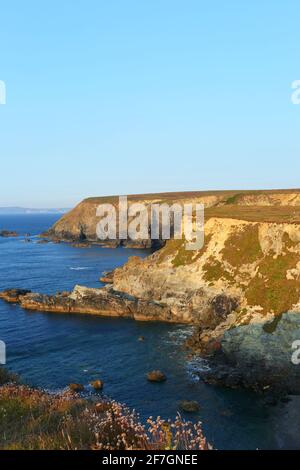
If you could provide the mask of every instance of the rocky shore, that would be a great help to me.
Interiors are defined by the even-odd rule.
[[[131,318],[140,321],[159,321],[174,322],[175,320],[172,316],[169,307],[161,303],[149,300],[139,299],[125,293],[116,291],[110,287],[106,287],[99,289],[94,289],[76,285],[72,292],[64,292],[53,295],[45,295],[20,289],[8,289],[0,293],[0,298],[10,303],[18,303],[22,308],[35,311],[59,313],[72,314],[84,314],[100,316],[118,317]]]

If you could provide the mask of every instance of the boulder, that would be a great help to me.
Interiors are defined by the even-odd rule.
[[[162,382],[166,381],[167,377],[166,379],[165,373],[164,375],[160,370],[153,370],[147,374],[147,380],[151,382]]]
[[[70,384],[69,385],[69,389],[73,392],[78,393],[84,391],[84,386],[82,384],[76,383],[72,383]]]
[[[90,385],[95,389],[93,390],[99,391],[103,389],[103,385],[104,385],[102,381],[100,380],[96,380],[91,382],[90,381]]]

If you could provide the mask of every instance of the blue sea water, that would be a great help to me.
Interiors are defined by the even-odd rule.
[[[183,341],[191,332],[191,327],[158,323],[138,322],[124,319],[92,317],[87,315],[67,315],[24,311],[19,306],[6,304],[0,300],[0,339],[7,343],[7,367],[12,371],[19,373],[26,383],[54,391],[62,389],[70,382],[79,382],[87,385],[92,379],[101,378],[105,384],[105,394],[137,410],[143,420],[150,416],[174,417],[178,410],[178,402],[183,399],[198,400],[201,410],[195,415],[184,415],[185,419],[202,420],[205,434],[215,447],[221,449],[237,449],[300,448],[298,433],[300,421],[300,400],[294,396],[289,403],[281,403],[275,406],[267,406],[261,397],[247,391],[233,390],[205,385],[194,372],[207,365],[201,360],[191,360],[181,346]],[[76,283],[99,288],[101,274],[122,264],[132,255],[147,256],[147,251],[93,247],[89,249],[76,248],[66,244],[38,244],[37,235],[51,226],[59,216],[52,214],[35,215],[0,216],[0,229],[17,230],[21,237],[13,238],[0,238],[0,288],[19,287],[46,293],[72,289]],[[144,376],[151,369],[162,369],[169,379],[163,384],[148,383]],[[27,231],[31,233],[33,242],[24,243],[24,235]],[[140,335],[146,337],[144,342],[137,341]]]

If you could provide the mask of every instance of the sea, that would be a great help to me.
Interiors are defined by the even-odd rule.
[[[86,385],[87,395],[93,397],[95,392],[89,387],[89,382],[95,379],[104,380],[103,394],[127,405],[138,413],[144,423],[148,417],[174,418],[179,411],[184,419],[202,422],[203,431],[213,446],[218,449],[300,449],[300,398],[294,396],[278,404],[269,403],[261,396],[246,390],[235,390],[207,385],[201,380],[201,372],[210,365],[202,359],[192,356],[183,346],[184,341],[192,332],[191,326],[151,322],[139,322],[129,319],[107,318],[84,315],[57,314],[25,311],[17,305],[8,304],[0,300],[0,339],[6,343],[7,353],[7,369],[19,374],[24,383],[53,392],[64,390],[72,381]],[[113,249],[94,246],[90,248],[77,248],[65,243],[38,244],[38,235],[50,227],[59,218],[60,214],[27,214],[23,215],[0,215],[0,230],[16,230],[20,236],[13,238],[0,238],[0,290],[14,287],[30,289],[34,292],[54,294],[59,291],[70,290],[77,284],[96,288],[102,285],[99,279],[103,272],[111,270],[123,264],[132,255],[144,257],[150,254],[146,250],[120,248]],[[157,384],[146,381],[146,373],[154,369],[160,369],[167,375],[166,382]],[[180,400],[196,400],[199,404],[199,412],[191,414],[181,412],[179,406]],[[25,236],[29,232],[31,242],[25,242]],[[145,341],[138,341],[142,335]]]

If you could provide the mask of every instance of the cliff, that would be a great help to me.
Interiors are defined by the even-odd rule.
[[[300,369],[291,362],[293,341],[300,338],[298,334],[300,323],[300,224],[290,223],[274,222],[264,222],[212,217],[205,223],[205,245],[201,251],[186,251],[182,240],[169,240],[166,246],[146,259],[132,257],[128,263],[113,272],[113,288],[145,300],[153,299],[169,306],[173,318],[181,318],[197,325],[194,336],[189,340],[189,345],[202,354],[218,358],[217,364],[226,362],[229,367],[219,370],[216,374],[222,383],[236,385],[241,384],[255,387],[285,384],[290,390],[299,392]]]
[[[171,204],[176,202],[185,203],[191,202],[196,203],[203,203],[206,209],[206,216],[237,217],[247,220],[257,220],[260,216],[257,206],[265,208],[261,217],[271,221],[279,217],[284,220],[296,218],[300,223],[300,218],[295,211],[296,206],[300,204],[300,190],[274,190],[272,191],[216,191],[169,193],[134,195],[128,196],[128,204],[141,202],[148,206],[154,203],[166,203]],[[109,197],[99,197],[85,199],[72,210],[63,216],[44,236],[54,239],[73,242],[86,242],[99,243],[96,234],[96,227],[99,220],[96,215],[96,210],[99,204],[109,203],[118,209],[118,195]],[[123,245],[140,248],[149,248],[154,244],[149,240],[142,240],[135,242],[124,240],[117,240],[103,243],[110,246]]]

